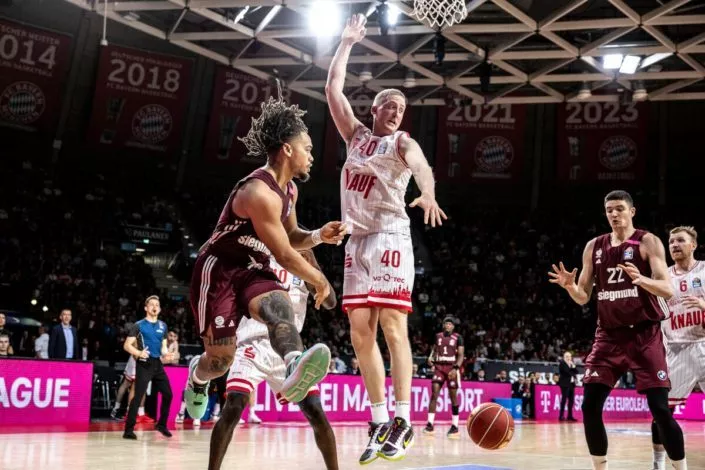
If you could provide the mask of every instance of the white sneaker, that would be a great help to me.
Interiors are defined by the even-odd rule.
[[[220,414],[212,414],[211,416],[211,420],[215,423],[220,419]]]
[[[262,422],[262,420],[253,412],[252,414],[251,412],[248,418],[248,422],[252,424],[261,424]]]
[[[242,425],[246,424],[245,420],[242,418],[241,417],[238,424]]]
[[[181,424],[184,422],[185,415],[183,413],[179,413],[176,418],[174,423]]]
[[[201,425],[201,420],[199,419],[194,419],[193,422],[193,426],[196,427],[200,427]]]

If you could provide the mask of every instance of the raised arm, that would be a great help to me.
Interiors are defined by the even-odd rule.
[[[639,286],[652,294],[663,298],[667,300],[673,296],[673,290],[668,273],[668,269],[665,257],[665,249],[660,239],[656,236],[649,233],[643,237],[640,248],[640,252],[647,258],[653,275],[649,278],[641,274],[639,270],[633,263],[629,262],[619,265],[631,278],[633,284]]]
[[[424,223],[428,224],[430,219],[431,226],[442,225],[442,220],[446,220],[447,216],[440,208],[435,198],[435,181],[432,170],[425,157],[422,150],[416,141],[405,134],[400,137],[400,146],[399,148],[400,156],[404,159],[411,170],[415,181],[421,192],[421,196],[415,199],[410,205],[410,207],[416,207],[417,205],[424,210]]]
[[[591,296],[594,282],[594,275],[593,271],[592,256],[595,242],[595,238],[587,243],[584,250],[583,257],[583,265],[577,285],[575,281],[577,273],[577,267],[569,272],[565,268],[562,262],[559,263],[559,267],[554,264],[552,265],[553,271],[548,273],[551,278],[549,282],[557,284],[567,290],[570,296],[577,304],[582,305],[586,304],[589,300]]]
[[[344,88],[347,64],[352,47],[364,37],[365,31],[366,17],[360,13],[349,18],[342,34],[341,40],[329,69],[325,90],[329,108],[335,124],[340,134],[347,143],[349,143],[357,128],[362,125],[354,115],[352,108],[344,93]]]
[[[316,307],[318,308],[329,293],[328,283],[324,275],[309,264],[290,244],[288,235],[280,219],[282,208],[281,199],[275,194],[262,182],[255,180],[243,187],[233,202],[233,211],[236,205],[240,210],[236,213],[245,212],[252,222],[258,238],[265,244],[279,264],[288,271],[314,286],[316,290]]]

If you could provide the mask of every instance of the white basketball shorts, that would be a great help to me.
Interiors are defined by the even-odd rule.
[[[408,312],[412,311],[411,295],[415,276],[414,256],[411,236],[407,234],[389,233],[375,233],[365,235],[351,236],[346,244],[345,251],[343,299],[342,306],[346,312],[358,307],[377,307],[392,308]]]
[[[681,405],[685,403],[688,396],[692,391],[696,383],[700,384],[701,389],[705,390],[705,342],[694,342],[692,343],[672,343],[667,345],[667,361],[671,383],[671,389],[669,393],[669,406]]]
[[[130,357],[126,364],[124,372],[124,375],[127,380],[132,382],[135,380],[136,374],[136,362],[133,356],[130,356]]]
[[[235,357],[228,374],[226,392],[236,391],[249,394],[255,391],[261,382],[266,381],[281,405],[289,403],[280,394],[286,375],[285,363],[277,353],[272,349],[269,339],[263,339],[250,340],[238,346]],[[317,385],[309,389],[309,395],[319,395],[319,389]]]

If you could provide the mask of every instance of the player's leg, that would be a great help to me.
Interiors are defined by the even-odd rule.
[[[117,413],[119,412],[122,402],[124,398],[125,394],[131,386],[133,381],[125,375],[123,375],[122,381],[116,393],[116,398],[115,402],[114,407],[111,412],[111,418],[117,419]]]
[[[252,424],[261,424],[262,420],[257,416],[255,410],[257,399],[257,393],[256,388],[251,394],[250,392],[249,405],[248,422]]]
[[[452,424],[447,434],[447,438],[455,439],[459,438],[459,415],[458,392],[460,383],[459,380],[460,370],[454,369],[450,372],[448,384],[448,392],[450,396],[452,416]]]
[[[572,385],[568,387],[568,404],[567,417],[568,421],[577,421],[573,416],[574,403],[575,395],[575,386]]]
[[[123,437],[130,439],[136,439],[134,432],[134,428],[136,424],[138,408],[141,401],[147,390],[150,381],[152,377],[152,370],[148,362],[139,361],[136,367],[136,377],[134,383],[134,396],[129,405],[125,426]]]
[[[608,442],[607,435],[603,420],[603,407],[612,389],[610,386],[600,383],[586,383],[584,387],[584,399],[582,407],[585,436],[590,454],[592,458],[593,469],[598,470],[602,470],[607,468],[607,458]]]
[[[244,409],[248,402],[249,394],[241,391],[229,391],[227,397],[225,405],[221,411],[220,417],[213,428],[210,443],[209,461],[208,470],[220,470],[224,456],[232,439],[234,430],[240,419]]]
[[[302,412],[312,426],[316,443],[323,457],[327,470],[338,470],[338,464],[335,435],[322,407],[320,400],[320,396],[317,394],[310,393],[299,405]]]
[[[394,388],[396,405],[394,422],[386,440],[379,453],[381,457],[390,460],[398,460],[404,457],[408,449],[413,445],[414,435],[410,419],[410,408],[412,373],[413,362],[408,334],[408,320],[406,311],[389,308],[380,308],[380,322],[390,354],[392,363],[392,380]]]
[[[349,310],[348,315],[350,323],[351,341],[359,362],[360,371],[371,403],[371,417],[368,443],[359,460],[361,464],[367,464],[377,459],[377,452],[381,447],[380,442],[384,442],[389,429],[389,417],[385,393],[385,373],[383,360],[377,341],[378,309],[363,307]]]
[[[431,395],[427,420],[427,424],[423,431],[426,434],[434,434],[434,427],[435,415],[437,407],[437,402],[444,380],[445,380],[437,366],[434,371],[434,375],[431,386]]]
[[[304,352],[301,337],[294,322],[294,313],[289,295],[280,289],[277,278],[272,274],[273,280],[259,283],[248,290],[249,295],[255,295],[247,300],[248,309],[252,318],[265,324],[268,328],[271,347],[284,361],[287,368],[287,377],[282,386],[281,395],[291,402],[299,402],[305,398],[310,388],[322,380],[327,374],[331,356],[329,348],[323,344],[316,344]],[[257,289],[268,291],[258,295]]]
[[[674,418],[668,406],[668,388],[651,388],[646,391],[647,401],[658,431],[658,434],[669,457],[677,470],[687,468],[685,462],[685,454],[683,433],[680,427]]]

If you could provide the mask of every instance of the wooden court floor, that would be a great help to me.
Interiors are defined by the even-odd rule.
[[[194,429],[187,427],[176,430],[169,441],[153,431],[138,432],[139,441],[124,441],[119,430],[107,430],[84,433],[18,434],[0,434],[0,470],[109,470],[153,469],[158,470],[206,470],[210,428]],[[486,451],[475,446],[465,434],[458,440],[448,440],[445,436],[446,425],[438,425],[436,436],[418,435],[412,453],[402,462],[391,463],[378,460],[365,468],[370,469],[426,470],[559,469],[574,470],[591,468],[581,424],[537,423],[518,424],[513,441],[507,448],[497,451]],[[325,469],[311,433],[304,425],[268,425],[239,426],[222,469],[263,470],[320,470]],[[608,423],[610,469],[651,470],[651,448],[648,422],[632,423]],[[366,440],[366,428],[358,425],[335,425],[341,470],[360,469],[357,459]],[[689,469],[705,469],[705,422],[682,422],[686,440]],[[120,427],[118,423],[105,429]]]

